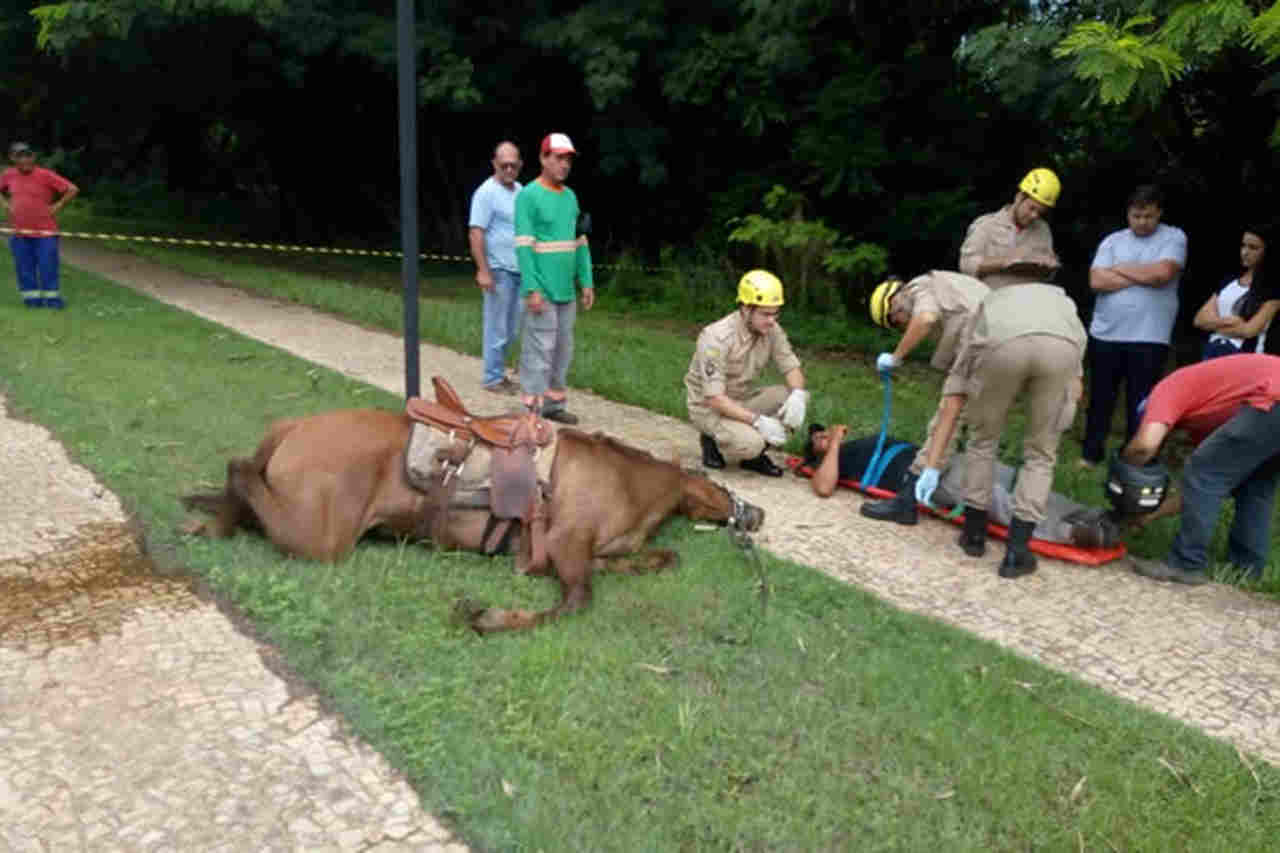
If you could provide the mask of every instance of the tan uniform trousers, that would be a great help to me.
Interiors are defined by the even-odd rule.
[[[938,408],[930,419],[925,431],[926,441],[922,444],[909,468],[910,473],[918,476],[927,466],[927,459],[937,424],[940,418],[943,403],[940,399]],[[948,465],[955,452],[963,427],[967,420],[966,416],[967,406],[959,414],[957,421],[949,442],[943,450],[938,467],[941,472],[947,470]]]
[[[982,356],[972,375],[976,381],[966,407],[970,426],[970,439],[966,449],[969,462],[964,497],[966,505],[985,510],[991,505],[999,443],[1012,402],[1025,389],[1028,402],[1027,424],[1023,440],[1023,466],[1018,474],[1013,499],[1013,513],[1016,518],[1037,523],[1044,521],[1061,436],[1074,420],[1076,405],[1073,395],[1073,380],[1080,374],[1080,350],[1067,339],[1046,335],[1025,335],[1008,340]]]
[[[702,432],[714,438],[727,461],[737,461],[756,458],[765,450],[766,444],[764,437],[751,425],[724,417],[707,406],[689,406],[690,421]],[[781,385],[773,385],[759,390],[746,400],[735,401],[754,412],[775,417],[790,393],[790,389]]]

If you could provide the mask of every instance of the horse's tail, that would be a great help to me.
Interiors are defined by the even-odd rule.
[[[239,528],[254,530],[261,530],[261,523],[248,504],[228,489],[222,491],[191,494],[179,498],[182,504],[188,511],[198,511],[208,514],[212,518],[200,528],[205,534],[218,538],[231,536]]]
[[[218,514],[225,506],[229,498],[225,491],[215,492],[191,494],[181,497],[180,500],[184,508],[190,511],[199,511],[214,515]]]

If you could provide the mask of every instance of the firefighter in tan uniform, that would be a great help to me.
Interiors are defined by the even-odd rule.
[[[903,336],[893,351],[879,354],[875,365],[882,376],[892,373],[918,345],[937,331],[937,344],[930,364],[940,371],[950,371],[955,360],[966,323],[989,292],[989,288],[979,280],[963,274],[947,271],[932,271],[905,283],[892,278],[878,285],[871,297],[870,311],[873,322],[890,329],[903,330]],[[926,465],[926,453],[940,418],[941,405],[926,427],[926,439],[897,488],[897,495],[892,499],[864,502],[860,508],[861,515],[878,520],[889,520],[908,525],[916,524],[918,519],[914,484]],[[959,432],[957,428],[943,449],[937,466],[944,471],[952,455]]]
[[[789,430],[798,429],[804,422],[809,396],[800,364],[776,318],[784,302],[782,284],[776,276],[764,270],[752,270],[744,275],[738,285],[738,309],[703,329],[698,338],[695,352],[685,379],[690,422],[700,430],[704,466],[723,469],[726,456],[740,461],[741,468],[769,476],[781,476],[783,472],[765,453],[766,446],[780,446],[786,442]],[[752,382],[771,359],[783,376],[785,384],[753,389]]]
[[[1088,339],[1074,303],[1060,287],[1036,282],[993,290],[974,314],[945,388],[938,427],[930,442],[927,465],[916,483],[916,499],[928,504],[939,481],[942,450],[952,436],[960,409],[965,408],[970,431],[964,495],[965,523],[958,543],[969,556],[984,554],[988,511],[992,497],[998,446],[1013,399],[1025,392],[1028,402],[1027,422],[1022,444],[1023,464],[1016,481],[1007,550],[998,570],[1001,577],[1014,578],[1036,571],[1036,559],[1027,547],[1033,529],[1045,516],[1060,439],[1073,421],[1081,391],[1082,361]]]
[[[1060,265],[1053,248],[1052,234],[1048,225],[1041,217],[1055,205],[1060,193],[1060,182],[1055,173],[1045,167],[1031,170],[1023,179],[1013,201],[998,211],[978,217],[969,227],[960,251],[959,267],[961,272],[979,279],[992,288],[1021,283],[1038,282],[1051,278]]]

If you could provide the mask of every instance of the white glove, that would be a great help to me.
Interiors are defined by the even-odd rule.
[[[787,440],[787,434],[783,425],[778,419],[764,415],[758,415],[753,423],[753,427],[762,434],[768,444],[774,446],[782,446]]]
[[[900,365],[900,361],[890,352],[884,352],[878,355],[876,362],[876,368],[878,373],[882,375],[890,373]]]
[[[939,470],[935,468],[925,468],[917,480],[915,487],[915,497],[918,502],[932,507],[931,499],[939,484],[940,476]]]
[[[793,389],[780,409],[778,415],[783,425],[793,430],[798,429],[804,423],[807,405],[810,395],[808,391],[803,389]]]

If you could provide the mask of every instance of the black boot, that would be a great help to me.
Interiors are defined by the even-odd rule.
[[[765,452],[761,452],[759,456],[750,460],[744,460],[739,463],[741,468],[767,476],[776,477],[781,477],[785,471],[773,462]]]
[[[975,557],[984,556],[987,533],[987,510],[970,507],[966,507],[964,517],[964,528],[957,541],[967,555]]]
[[[907,471],[894,498],[863,502],[860,507],[860,512],[863,516],[877,520],[887,520],[906,525],[915,525],[918,520],[918,512],[915,491],[917,476]]]
[[[1037,567],[1036,557],[1027,547],[1036,523],[1014,518],[1010,526],[1007,550],[998,571],[999,576],[1003,578],[1017,578],[1034,572]]]
[[[702,455],[702,463],[705,467],[718,470],[725,468],[726,462],[722,455],[714,438],[705,434],[700,435]]]

